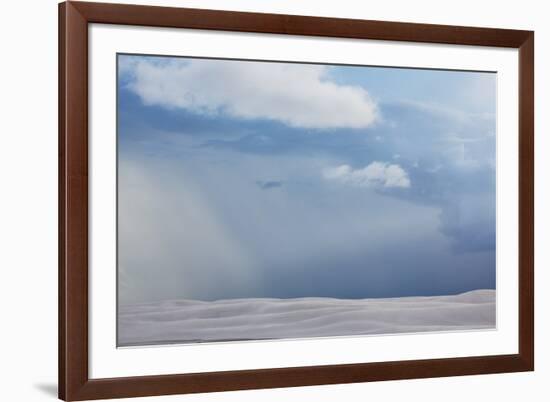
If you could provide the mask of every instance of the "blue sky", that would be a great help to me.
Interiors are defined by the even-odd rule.
[[[261,62],[119,55],[118,111],[119,287],[122,303],[181,298],[205,300],[252,297],[322,297],[355,298],[453,294],[475,289],[495,287],[495,196],[496,74],[492,73]]]

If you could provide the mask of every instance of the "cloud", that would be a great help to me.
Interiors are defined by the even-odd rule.
[[[256,181],[257,186],[261,189],[264,190],[265,190],[282,187],[283,186],[283,182],[281,181]]]
[[[265,119],[277,121],[293,127],[315,129],[364,128],[373,124],[377,118],[378,112],[377,106],[366,90],[359,86],[339,85],[329,80],[328,67],[319,65],[235,61],[229,60],[162,59],[146,57],[134,58],[126,56],[119,60],[120,72],[128,88],[140,97],[144,104],[160,106],[170,109],[183,109],[205,115],[223,114],[233,118],[246,119]]]
[[[360,187],[375,187],[373,186],[410,188],[410,180],[406,171],[398,165],[375,161],[363,168],[354,170],[348,165],[341,165],[336,167],[325,169],[323,173],[324,178],[330,180],[334,180]]]
[[[496,218],[495,213],[496,197],[494,193],[475,193],[473,194],[460,194],[447,201],[441,210],[440,217],[440,229],[442,233],[449,237],[452,241],[452,250],[459,253],[486,251],[495,250],[496,242]]]

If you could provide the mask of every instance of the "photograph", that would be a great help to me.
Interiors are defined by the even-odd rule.
[[[547,402],[550,376],[550,291],[550,246],[550,156],[550,95],[550,26],[544,2],[459,2],[393,0],[389,2],[258,0],[32,0],[2,3],[2,64],[1,173],[2,292],[2,398],[8,402],[128,400],[159,402],[358,402],[373,401],[434,402]]]
[[[496,214],[497,72],[289,62],[278,60],[248,60],[117,53],[117,162],[117,347],[220,342],[233,342],[352,336],[377,336],[433,332],[488,331],[496,330]]]

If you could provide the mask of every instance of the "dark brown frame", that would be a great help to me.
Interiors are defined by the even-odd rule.
[[[145,6],[76,2],[59,4],[59,397],[64,400],[80,400],[283,387],[510,372],[534,370],[534,98],[534,32],[528,31],[343,19]],[[98,23],[300,35],[506,47],[519,49],[519,194],[519,354],[507,355],[301,367],[100,379],[89,379],[88,372],[88,27],[89,23]]]

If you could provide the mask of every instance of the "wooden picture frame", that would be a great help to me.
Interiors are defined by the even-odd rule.
[[[59,4],[59,397],[64,400],[81,400],[284,387],[495,373],[530,371],[534,369],[534,73],[534,32],[528,31],[328,18],[144,6],[78,2],[70,2]],[[510,355],[485,356],[266,369],[99,379],[89,379],[88,320],[88,80],[88,27],[91,23],[198,29],[397,41],[502,47],[519,49],[519,262],[519,353]]]

